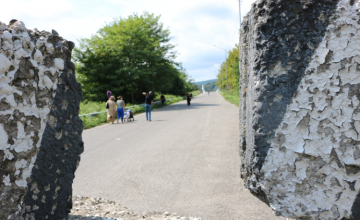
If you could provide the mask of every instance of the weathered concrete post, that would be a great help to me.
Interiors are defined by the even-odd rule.
[[[69,212],[72,206],[72,184],[74,177],[74,173],[80,160],[80,155],[84,148],[81,136],[83,125],[78,116],[79,108],[79,103],[82,97],[81,87],[75,77],[75,67],[71,60],[71,52],[74,47],[74,43],[63,39],[56,31],[49,32],[34,30],[27,30],[23,22],[12,20],[8,26],[0,21],[0,166],[0,219],[63,219]]]
[[[240,89],[241,96],[240,113],[240,127],[241,131],[240,152],[242,158],[241,176],[245,181],[246,186],[252,193],[265,202],[280,216],[303,219],[360,219],[360,104],[360,0],[258,0],[242,24],[241,43],[242,59]]]

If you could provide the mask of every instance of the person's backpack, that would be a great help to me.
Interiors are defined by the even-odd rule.
[[[110,103],[106,102],[106,109],[109,109],[109,104]]]

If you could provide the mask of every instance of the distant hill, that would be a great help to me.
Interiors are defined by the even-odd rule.
[[[206,84],[211,82],[215,82],[218,80],[217,79],[213,79],[209,80],[196,82],[194,83],[201,86],[202,84]]]
[[[198,90],[201,90],[202,86],[203,85],[204,85],[204,89],[207,91],[215,91],[217,87],[216,86],[217,79],[211,79],[213,80],[209,80],[197,82],[194,83],[198,86]]]

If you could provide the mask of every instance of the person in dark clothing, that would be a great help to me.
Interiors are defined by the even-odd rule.
[[[163,94],[161,96],[161,101],[163,107],[164,105],[164,103],[166,99],[165,98]]]
[[[190,98],[192,98],[192,93],[190,93]]]
[[[190,106],[191,97],[190,96],[188,92],[186,98],[188,106]]]
[[[146,115],[146,119],[147,121],[151,121],[151,106],[153,103],[153,92],[151,91],[149,91],[149,94],[147,94],[144,92],[143,91],[143,95],[147,96],[145,98],[145,104],[144,104]]]

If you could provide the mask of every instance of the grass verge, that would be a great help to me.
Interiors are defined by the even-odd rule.
[[[237,90],[228,90],[226,93],[226,89],[225,91],[220,91],[220,93],[225,99],[231,103],[237,105],[235,106],[239,106],[239,91]]]
[[[94,127],[103,124],[107,123],[107,116],[106,112],[102,113],[101,113],[94,115],[84,116],[80,117],[84,124],[84,129],[86,129]],[[107,102],[98,102],[86,101],[80,103],[80,110],[79,115],[87,114],[96,112],[100,112],[106,111],[105,104]],[[167,101],[165,102],[165,106],[184,100],[184,97],[164,94],[165,97]],[[145,112],[145,110],[144,106],[140,106],[129,103],[126,103],[126,108],[128,108],[132,110],[134,114],[134,115]],[[152,109],[153,110],[157,109],[162,107],[160,102],[156,104],[153,104]],[[200,94],[200,91],[194,91],[192,92],[193,96],[196,96]],[[155,97],[155,101],[160,99],[160,95],[159,95]]]

